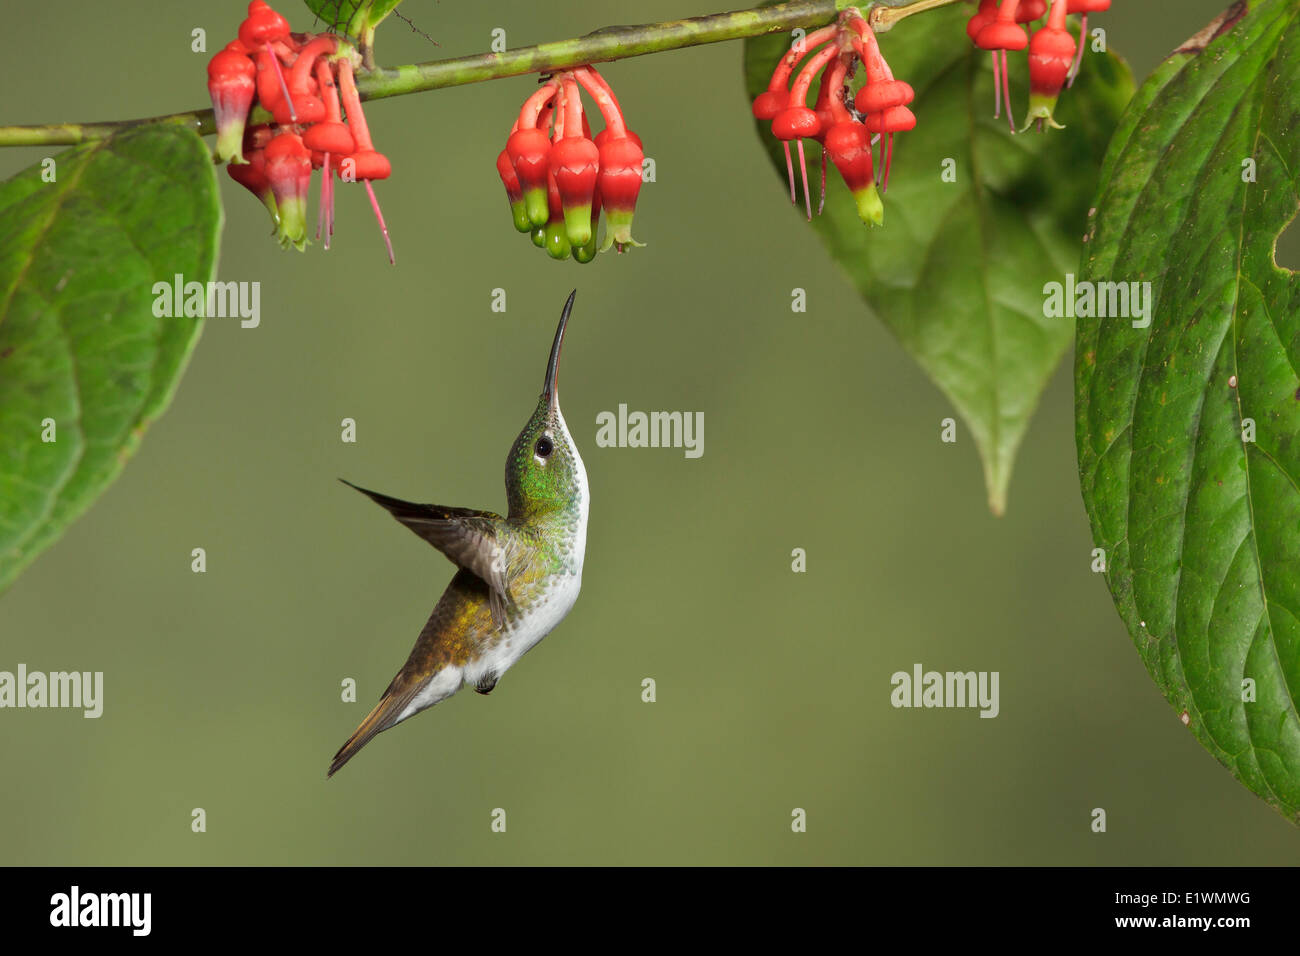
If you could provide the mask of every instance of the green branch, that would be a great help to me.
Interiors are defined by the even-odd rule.
[[[362,99],[371,100],[527,74],[547,72],[729,40],[744,39],[801,28],[809,30],[831,23],[840,12],[854,5],[850,0],[796,0],[765,7],[651,24],[605,28],[579,38],[491,53],[365,72],[357,78]],[[183,124],[206,136],[216,132],[211,108],[147,118],[121,121],[0,127],[0,146],[70,145],[103,138],[126,128],[159,123]],[[858,6],[868,8],[873,28],[882,33],[909,15],[964,0],[880,0]],[[271,121],[268,112],[254,109],[253,121]]]

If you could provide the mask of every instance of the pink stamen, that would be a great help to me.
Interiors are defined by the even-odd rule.
[[[390,236],[381,211],[372,187],[371,180],[364,180],[373,210],[381,229],[386,245],[389,259],[391,264],[395,265],[395,259]]]
[[[995,119],[1000,118],[1001,112],[1001,80],[998,55],[998,50],[991,51],[995,92]]]
[[[325,221],[324,234],[324,249],[328,251],[330,244],[330,235],[332,231],[332,180],[330,164],[331,154],[325,151],[323,162],[323,173],[321,207],[321,214]],[[320,239],[321,231],[321,223],[318,217],[317,239]]]
[[[332,176],[330,185],[329,200],[328,223],[328,235],[332,237],[334,232],[335,218],[335,208],[336,184]]]
[[[792,159],[789,144],[789,140],[783,142],[789,180],[791,199],[792,204],[797,203]]]
[[[291,121],[297,122],[297,115],[279,60],[269,43],[266,46],[273,69],[275,73],[285,100],[288,107]]]
[[[1087,13],[1081,14],[1081,27],[1075,59],[1071,66],[1067,76],[1067,88],[1071,88],[1079,73],[1084,53],[1084,46],[1087,35]]]
[[[318,206],[318,214],[317,225],[315,235],[315,240],[320,241],[325,216],[325,212],[328,189],[328,173],[322,181]]]
[[[799,159],[806,204],[807,220],[811,223],[812,217],[810,194],[808,183],[804,150],[802,143],[802,137],[797,142],[797,147]]]
[[[1009,86],[1009,71],[1005,49],[1002,53],[1002,77],[1003,81],[1004,97],[1006,105],[1006,112],[1010,128],[1013,134],[1016,132],[1016,125],[1013,116]]]
[[[823,146],[821,158],[821,184],[819,205],[817,215],[822,215],[824,209],[826,194],[826,152]]]
[[[887,151],[885,160],[883,180],[881,192],[883,193],[887,192],[892,161],[893,133],[889,133],[886,138],[887,146]]]

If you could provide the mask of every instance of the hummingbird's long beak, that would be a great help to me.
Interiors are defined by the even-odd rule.
[[[544,386],[543,395],[552,409],[558,410],[559,406],[558,391],[558,365],[565,332],[575,299],[576,289],[571,292],[566,302],[559,321],[549,358]]]

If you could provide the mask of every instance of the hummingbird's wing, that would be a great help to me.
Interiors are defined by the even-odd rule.
[[[511,569],[520,550],[518,536],[500,515],[486,511],[409,502],[366,489],[340,479],[345,484],[364,494],[383,507],[397,520],[440,551],[457,566],[473,573],[489,586],[492,617],[498,627],[506,622],[506,609],[516,606],[510,591]]]

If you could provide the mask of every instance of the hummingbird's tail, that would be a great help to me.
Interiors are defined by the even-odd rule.
[[[364,720],[333,757],[327,772],[327,777],[331,776],[345,764],[376,735],[391,726],[396,721],[385,723],[385,718],[388,714],[388,703],[390,698],[386,695]]]
[[[404,680],[405,671],[395,677],[382,698],[333,757],[327,773],[328,778],[342,767],[376,735],[455,693],[461,682],[461,668],[448,665],[426,680]]]

